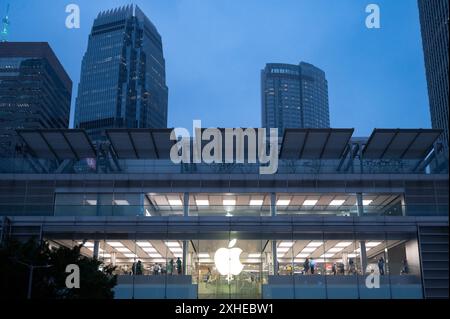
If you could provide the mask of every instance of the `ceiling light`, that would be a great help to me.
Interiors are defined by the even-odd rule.
[[[137,245],[141,247],[152,247],[152,244],[150,242],[144,241],[140,241],[136,242]]]
[[[366,242],[366,247],[373,247],[377,246],[381,244],[381,242],[368,242],[367,244]]]
[[[162,257],[161,254],[157,253],[149,253],[149,255],[148,253],[149,257],[154,258],[161,258]]]
[[[126,253],[131,252],[129,249],[125,247],[120,247],[122,248],[118,247],[120,248],[116,248],[117,251],[122,253]]]
[[[199,253],[198,256],[200,258],[209,258],[210,257],[209,253]]]
[[[261,261],[258,259],[248,259],[247,258],[246,263],[258,263]]]
[[[223,201],[223,205],[226,206],[235,206],[236,204],[236,200],[232,199],[224,199]]]
[[[276,205],[279,206],[288,206],[290,202],[290,199],[279,199],[278,201],[277,199]]]
[[[123,244],[120,242],[111,242],[107,241],[107,243],[109,246],[116,247],[123,247]]]
[[[295,257],[304,258],[305,258],[309,256],[309,254],[307,253],[300,253]]]
[[[183,204],[181,200],[179,199],[169,199],[168,201],[171,206],[182,206]]]
[[[180,244],[177,242],[170,242],[169,241],[165,242],[166,246],[169,247],[180,247]]]
[[[289,248],[293,246],[294,244],[294,242],[281,242],[279,246],[280,247],[289,247]]]
[[[318,247],[322,245],[324,243],[320,241],[313,241],[309,243],[308,244],[306,247]]]
[[[329,258],[335,255],[334,253],[326,253],[320,256],[322,258]]]
[[[357,255],[353,253],[349,253],[351,254],[347,254],[347,257],[351,258],[355,258]]]
[[[290,248],[286,247],[280,247],[282,248],[278,248],[277,251],[277,252],[284,253],[288,251],[289,251]]]
[[[261,253],[251,253],[247,255],[249,256],[247,257],[252,258],[259,258],[261,257]]]
[[[114,203],[117,205],[129,205],[129,204],[128,200],[114,200]]]
[[[263,202],[263,200],[252,199],[251,201],[250,199],[249,205],[252,206],[262,206]]]
[[[313,247],[307,247],[303,248],[301,252],[307,253],[306,252],[310,253],[315,251],[317,248]]]
[[[84,247],[92,247],[95,245],[93,243],[89,242],[85,242],[84,245]],[[78,242],[79,245],[83,244],[83,242]]]
[[[198,200],[200,199],[196,200],[196,205],[199,206],[209,206],[209,200],[205,199],[207,200]]]
[[[175,258],[182,258],[182,254],[176,253],[177,254],[173,254]]]
[[[110,258],[111,256],[111,254],[107,253],[103,253],[103,255],[102,253],[100,257],[105,258]]]
[[[317,200],[305,200],[303,203],[304,206],[312,206],[317,205],[315,204],[319,201]]]
[[[335,247],[346,247],[352,244],[352,242],[350,241],[346,241],[348,242],[339,242],[338,245],[337,243]]]
[[[172,247],[171,246],[170,251],[174,253],[175,252],[182,252],[183,250],[182,248],[178,247]]]
[[[125,257],[130,258],[135,258],[138,256],[135,254],[131,253],[128,253],[124,254]]]
[[[341,251],[345,248],[341,247],[335,247],[330,249],[326,252],[331,253],[336,253]]]
[[[97,205],[97,200],[86,200],[87,204],[90,205]]]
[[[158,251],[154,248],[152,247],[143,247],[142,250],[148,253],[154,253]]]
[[[346,201],[344,200],[332,200],[329,205],[332,206],[340,206]]]
[[[365,206],[369,205],[374,201],[372,200],[363,200],[363,205]]]

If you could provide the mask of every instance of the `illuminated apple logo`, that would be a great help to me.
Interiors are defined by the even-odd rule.
[[[242,249],[235,247],[234,249],[233,247],[236,243],[236,239],[234,239],[229,242],[228,248],[219,248],[216,252],[214,258],[215,265],[217,269],[221,275],[226,275],[229,281],[232,275],[236,275],[240,274],[244,267],[241,263],[239,257],[242,252]]]

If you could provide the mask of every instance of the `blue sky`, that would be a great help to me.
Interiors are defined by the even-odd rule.
[[[331,127],[354,127],[358,136],[369,135],[373,128],[431,127],[417,5],[417,0],[162,0],[138,0],[134,1],[108,0],[9,0],[11,4],[10,15],[11,22],[10,41],[48,41],[74,82],[72,112],[77,91],[82,57],[87,47],[88,35],[94,19],[99,11],[133,3],[138,4],[157,27],[162,37],[166,62],[167,84],[169,88],[169,127],[192,127],[192,119],[201,119],[203,126],[236,127],[260,127],[260,70],[269,62],[297,63],[302,60],[311,63],[325,70],[329,85]],[[71,3],[79,4],[81,11],[81,28],[68,30],[65,26],[65,6]],[[370,3],[377,3],[381,10],[381,29],[367,29],[365,7]],[[0,14],[4,14],[7,0],[0,0]]]

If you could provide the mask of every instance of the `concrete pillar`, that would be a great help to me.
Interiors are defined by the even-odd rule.
[[[363,216],[364,214],[363,198],[362,193],[358,193],[356,194],[357,200],[357,208],[358,216]]]
[[[272,217],[276,216],[277,213],[276,208],[276,193],[271,193],[270,196],[270,206],[271,204],[270,208],[271,214]]]
[[[98,240],[94,240],[93,254],[93,258],[96,259],[98,259],[99,251],[99,242]]]
[[[187,265],[188,247],[189,242],[186,240],[184,240],[183,243],[183,248],[182,265],[182,274],[185,275],[186,275]]]
[[[183,214],[185,217],[189,216],[189,193],[187,192],[185,192],[183,196]]]
[[[273,267],[273,273],[274,275],[278,275],[278,268],[277,251],[277,244],[275,240],[273,240],[272,243],[272,249]]]
[[[367,266],[367,255],[365,241],[361,241],[359,242],[360,254],[360,258],[361,272],[364,276]]]
[[[111,252],[111,262],[112,266],[116,266],[116,252]]]

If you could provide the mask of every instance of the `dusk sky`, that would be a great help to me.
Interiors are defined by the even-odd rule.
[[[204,127],[261,127],[260,70],[269,62],[297,64],[301,61],[312,63],[326,72],[329,88],[331,127],[355,127],[357,136],[369,135],[373,128],[390,128],[431,127],[417,4],[417,0],[338,0],[155,0],[122,1],[118,0],[10,0],[10,41],[48,41],[73,81],[72,114],[74,107],[80,73],[81,61],[87,47],[88,37],[94,19],[100,11],[134,3],[138,4],[157,28],[162,37],[166,66],[167,84],[169,88],[169,127],[181,127],[192,128],[192,119],[201,119]],[[81,29],[67,29],[65,25],[65,6],[71,3],[79,4],[81,11]],[[377,2],[381,9],[381,29],[366,29],[366,5]],[[4,15],[7,1],[1,0],[0,15]]]

